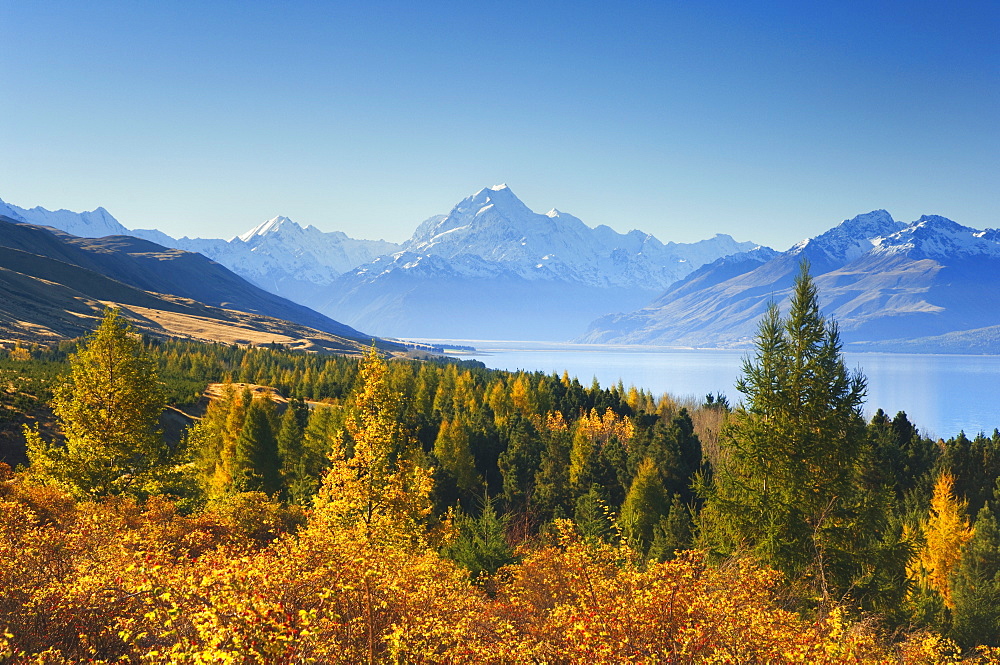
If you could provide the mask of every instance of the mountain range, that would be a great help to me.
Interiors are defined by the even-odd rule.
[[[592,229],[577,218],[554,209],[543,215],[531,211],[504,185],[482,189],[458,203],[447,215],[433,217],[420,224],[401,250],[358,267],[334,280],[330,298],[316,307],[375,333],[435,338],[565,340],[577,334],[596,316],[643,305],[672,283],[708,261],[756,246],[750,242],[739,243],[724,234],[693,244],[663,243],[641,230],[621,234],[604,225]]]
[[[910,224],[895,221],[887,211],[877,210],[848,220],[820,235],[798,243],[784,253],[757,251],[725,257],[703,267],[674,284],[649,305],[626,314],[608,315],[595,320],[579,341],[599,343],[675,345],[703,347],[745,347],[751,343],[760,317],[771,301],[785,306],[801,261],[806,260],[815,279],[823,312],[837,320],[846,348],[856,350],[994,353],[1000,351],[1000,231],[972,229],[940,216],[924,216]]]
[[[505,184],[482,189],[461,201],[447,214],[427,218],[404,243],[360,240],[275,217],[232,239],[174,239],[157,230],[129,231],[102,208],[84,213],[19,208],[0,202],[0,212],[18,220],[55,225],[81,235],[129,234],[209,256],[265,290],[278,293],[356,328],[376,334],[418,338],[566,340],[600,343],[737,348],[751,345],[759,318],[771,301],[784,305],[801,261],[806,260],[819,288],[824,314],[836,318],[848,349],[867,350],[1000,353],[1000,327],[995,313],[1000,305],[1000,231],[968,228],[941,216],[929,215],[910,223],[896,221],[884,209],[862,214],[780,252],[722,235],[692,244],[664,243],[639,230],[621,234],[606,226],[591,228],[575,217],[554,209],[542,215],[529,210]]]
[[[72,218],[73,213],[7,206],[8,210],[33,223],[53,225],[73,233],[128,233],[168,247],[198,252],[222,264],[262,288],[305,305],[352,326],[381,336],[447,338],[495,338],[561,340],[577,335],[596,316],[642,306],[675,281],[708,261],[755,247],[754,242],[739,243],[724,234],[696,243],[663,243],[641,230],[621,234],[606,226],[591,228],[575,217],[554,209],[543,215],[532,212],[505,184],[482,189],[459,202],[448,214],[431,217],[418,225],[412,237],[402,244],[349,238],[341,232],[323,232],[312,226],[302,227],[286,217],[276,217],[232,239],[172,238],[157,230],[128,230],[101,209]]]

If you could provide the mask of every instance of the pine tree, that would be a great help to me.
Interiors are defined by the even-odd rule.
[[[687,506],[682,503],[679,496],[673,495],[670,502],[670,508],[667,517],[661,519],[654,529],[654,538],[649,553],[649,558],[656,561],[665,561],[674,558],[676,551],[689,548],[691,544],[693,525],[690,512]]]
[[[542,451],[540,464],[535,476],[535,493],[533,497],[534,506],[542,521],[547,521],[557,517],[566,518],[572,514],[571,492],[569,485],[569,465],[571,436],[560,414],[558,414],[558,424],[543,431],[544,450]]]
[[[479,516],[472,516],[460,510],[456,512],[454,522],[457,529],[457,538],[445,550],[446,555],[469,571],[473,580],[481,584],[502,566],[512,563],[516,560],[513,551],[506,538],[507,515],[499,516],[495,509],[494,500],[484,495],[481,502]]]
[[[117,310],[108,308],[100,325],[70,358],[70,376],[55,390],[52,406],[65,439],[65,445],[44,441],[36,429],[25,429],[32,472],[43,481],[61,484],[78,497],[89,497],[140,492],[143,485],[165,469],[170,454],[158,428],[158,419],[165,407],[165,394],[154,363],[145,351],[141,339]]]
[[[264,492],[272,496],[278,493],[282,487],[280,470],[281,464],[278,452],[278,443],[271,424],[270,401],[267,398],[252,400],[247,410],[245,423],[237,438],[232,464],[233,473],[232,489],[238,492]]]
[[[585,540],[592,542],[600,540],[608,540],[612,534],[612,523],[610,511],[607,501],[600,486],[594,484],[589,490],[578,498],[575,505],[573,520]]]
[[[277,433],[277,450],[280,461],[282,483],[290,500],[300,503],[299,499],[306,481],[307,471],[304,456],[305,428],[308,422],[309,409],[303,400],[292,398],[280,418]]]
[[[866,493],[860,483],[859,460],[863,459],[866,439],[861,409],[867,383],[862,375],[848,371],[841,356],[841,346],[837,326],[820,316],[817,292],[804,262],[794,286],[787,320],[772,303],[759,326],[754,357],[746,359],[736,388],[746,395],[746,403],[734,411],[722,435],[723,452],[712,485],[701,484],[700,493],[709,501],[702,513],[702,526],[709,537],[722,551],[748,551],[766,564],[787,573],[795,583],[824,601],[848,592],[857,595],[882,587],[873,580],[901,577],[905,552],[894,543],[880,540],[887,532],[887,495]],[[881,602],[873,596],[864,602]]]
[[[950,580],[953,591],[953,629],[956,640],[966,648],[982,644],[1000,646],[1000,529],[994,509],[987,503],[979,512],[975,521],[973,534],[967,543]]]
[[[499,457],[498,462],[503,479],[503,492],[509,511],[522,510],[528,506],[533,492],[535,475],[541,462],[542,445],[537,431],[530,421],[515,412],[508,421],[501,434],[506,441],[506,447]]]

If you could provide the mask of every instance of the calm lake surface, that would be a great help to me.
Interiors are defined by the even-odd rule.
[[[603,387],[623,381],[626,387],[633,385],[658,395],[668,393],[680,397],[694,397],[700,400],[708,393],[723,392],[734,405],[744,397],[734,387],[746,351],[712,350],[694,350],[648,347],[469,340],[451,340],[455,344],[475,347],[477,351],[460,356],[478,359],[491,368],[563,373],[564,369],[588,386],[595,376]],[[891,416],[904,410],[925,436],[949,438],[963,429],[969,436],[982,431],[988,434],[1000,425],[1000,356],[862,353],[845,353],[848,368],[861,370],[868,378],[867,416],[881,408]],[[444,340],[420,340],[446,345]]]

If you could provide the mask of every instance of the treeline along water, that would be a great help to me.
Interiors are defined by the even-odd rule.
[[[595,377],[603,387],[621,382],[658,394],[666,392],[676,396],[693,396],[700,399],[709,393],[722,392],[734,405],[742,398],[734,387],[747,351],[686,349],[549,343],[544,342],[476,341],[463,340],[461,344],[477,348],[471,356],[496,369],[541,371],[561,373],[566,371],[586,385]],[[1000,426],[1000,356],[869,353],[845,353],[848,367],[861,369],[868,379],[866,414],[870,417],[879,407],[890,415],[904,410],[925,436],[948,438],[963,430],[968,436],[983,431],[988,434]]]

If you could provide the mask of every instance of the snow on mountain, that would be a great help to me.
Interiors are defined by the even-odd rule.
[[[859,257],[872,249],[880,238],[890,235],[904,228],[906,224],[895,221],[886,210],[876,210],[844,221],[839,225],[820,235],[797,243],[788,252],[790,256],[809,259],[811,263],[821,266],[830,265],[839,265]]]
[[[334,280],[341,274],[400,248],[398,244],[380,240],[363,240],[351,238],[342,232],[324,232],[311,225],[303,228],[288,217],[276,216],[229,240],[182,237],[176,240],[157,231],[136,231],[136,235],[172,247],[200,253],[223,265],[266,290],[314,308],[328,299],[326,292]]]
[[[896,232],[877,239],[874,244],[875,251],[885,253],[905,253],[912,257],[936,259],[953,259],[957,257],[983,256],[1000,257],[1000,230],[995,229],[979,230],[963,226],[944,217],[933,215],[925,216]]]
[[[51,211],[41,207],[26,209],[0,201],[0,214],[6,214],[17,221],[21,221],[33,224],[53,227],[67,232],[78,237],[97,238],[112,235],[128,235],[129,231],[121,224],[103,207],[99,207],[93,211],[78,213],[62,209],[55,211]],[[14,215],[3,212],[12,211]]]
[[[384,254],[399,250],[400,246],[395,243],[354,239],[341,232],[323,232],[311,225],[303,228],[287,217],[275,217],[232,239],[174,238],[156,229],[141,229],[130,231],[102,207],[90,212],[77,213],[66,210],[50,211],[40,207],[25,209],[0,201],[0,213],[18,221],[53,227],[77,236],[96,238],[111,235],[131,235],[171,248],[200,253],[269,291],[303,304],[310,305],[323,298],[323,291],[339,275]]]
[[[22,222],[27,223],[27,219],[23,218],[16,207],[9,204],[0,199],[0,215],[2,215],[17,222]]]
[[[128,231],[102,209],[78,215],[64,210],[36,220],[79,235],[131,234],[168,247],[201,253],[267,290],[376,333],[400,336],[500,336],[530,339],[567,339],[600,314],[637,308],[702,265],[723,257],[753,250],[756,246],[721,234],[695,243],[663,243],[651,235],[637,230],[622,234],[607,226],[589,227],[576,217],[553,208],[545,214],[533,213],[505,184],[482,189],[459,202],[448,214],[432,216],[419,225],[405,244],[354,239],[340,232],[323,232],[313,226],[302,227],[287,217],[273,217],[231,239],[173,238],[156,229]],[[31,211],[11,210],[21,215]]]
[[[329,300],[318,307],[375,333],[409,337],[479,337],[562,340],[575,334],[596,315],[640,306],[672,283],[701,266],[720,257],[753,249],[755,243],[739,243],[724,234],[692,244],[664,243],[637,229],[623,235],[606,226],[589,227],[575,216],[553,209],[544,215],[531,211],[505,184],[482,189],[459,202],[448,214],[432,217],[420,224],[402,250],[339,276],[331,287]]]
[[[593,322],[581,341],[664,345],[741,347],[751,343],[760,317],[770,301],[785,305],[801,259],[809,260],[824,312],[837,320],[847,347],[888,350],[895,348],[945,351],[974,348],[982,353],[983,345],[972,344],[979,331],[996,328],[1000,306],[1000,231],[971,229],[939,216],[925,216],[910,224],[896,222],[884,211],[875,211],[847,221],[825,233],[802,242],[764,262],[742,261],[738,254],[707,266],[676,284],[650,305],[626,314],[605,316]]]
[[[527,280],[560,280],[600,287],[633,287],[648,290],[662,289],[707,262],[726,255],[751,249],[755,243],[738,243],[729,236],[720,234],[711,239],[692,244],[662,243],[651,235],[635,230],[623,235],[606,226],[589,227],[576,217],[553,209],[545,214],[536,214],[523,204],[505,184],[482,189],[457,204],[448,215],[430,219],[423,223],[405,245],[407,251],[453,259],[462,255],[471,255],[503,265],[505,269]]]

